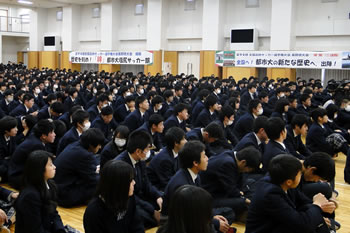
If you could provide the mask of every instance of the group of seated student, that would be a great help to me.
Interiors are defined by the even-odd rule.
[[[197,78],[192,75],[154,75],[139,73],[78,72],[69,70],[27,69],[21,64],[0,65],[0,181],[20,190],[20,194],[3,191],[14,199],[17,213],[16,232],[66,232],[56,209],[57,205],[68,207],[88,205],[84,215],[85,232],[143,232],[151,227],[161,226],[157,232],[228,232],[233,221],[247,222],[246,232],[329,232],[341,226],[335,219],[334,210],[337,206],[334,183],[335,167],[333,159],[340,151],[347,156],[344,172],[344,180],[350,184],[350,82],[337,83],[332,79],[324,89],[320,81],[311,79],[308,83],[300,78],[294,82],[287,79],[270,80],[266,78],[260,81],[253,77],[236,82],[233,77],[221,80],[214,77]],[[0,223],[4,219],[0,210]]]

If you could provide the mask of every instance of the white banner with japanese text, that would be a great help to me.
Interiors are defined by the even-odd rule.
[[[236,51],[235,56],[235,67],[250,67],[273,68],[298,68],[323,69],[345,69],[350,68],[350,52],[320,52],[286,51]]]
[[[121,51],[97,52],[79,52],[73,51],[75,52],[70,52],[69,57],[69,61],[72,63],[96,64],[113,64],[134,65],[153,65],[153,52],[151,51]]]

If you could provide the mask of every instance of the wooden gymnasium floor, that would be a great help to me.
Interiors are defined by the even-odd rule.
[[[339,193],[338,202],[339,200],[339,207],[336,211],[336,220],[340,222],[342,226],[338,232],[343,233],[350,233],[350,185],[345,183],[343,178],[344,174],[343,172],[345,164],[345,155],[339,153],[339,157],[335,158],[336,166],[336,189]],[[58,210],[60,214],[64,224],[68,224],[82,232],[84,232],[82,221],[85,208],[85,206],[80,206],[82,207],[72,208],[68,209],[59,207]],[[244,224],[232,224],[238,229],[237,233],[244,233],[245,228]],[[148,233],[155,233],[157,229],[155,228],[145,231]],[[14,227],[12,227],[10,232],[14,232]]]

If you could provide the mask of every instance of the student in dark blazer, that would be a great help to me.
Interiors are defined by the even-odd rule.
[[[44,119],[48,119],[57,120],[64,112],[64,106],[62,103],[58,102],[55,102],[50,105],[51,106],[45,107],[43,108],[39,111],[37,116],[38,120]]]
[[[350,130],[350,101],[347,99],[343,99],[341,102],[340,108],[338,113],[338,117],[336,118],[336,122],[339,126],[348,130],[349,128]]]
[[[127,150],[122,153],[115,158],[115,160],[121,160],[126,162],[134,168],[135,180],[136,184],[135,185],[134,196],[135,194],[137,208],[142,219],[143,223],[146,228],[154,227],[159,222],[160,218],[160,213],[158,210],[162,208],[162,195],[150,182],[147,175],[146,170],[146,165],[145,161],[150,153],[150,149],[152,142],[152,138],[147,132],[143,131],[135,131],[130,134],[127,146]]]
[[[247,147],[252,146],[256,149],[260,151],[261,155],[262,153],[263,155],[266,144],[265,143],[268,139],[267,135],[265,131],[266,125],[266,123],[268,119],[266,116],[260,116],[255,119],[253,127],[253,132],[247,134],[240,140],[236,146],[235,145],[234,151],[238,152],[243,149]]]
[[[265,147],[264,153],[262,157],[263,169],[266,172],[268,169],[269,164],[272,158],[280,154],[290,153],[289,152],[287,148],[284,144],[284,140],[285,140],[287,136],[287,132],[284,121],[280,118],[276,117],[272,117],[267,120],[265,130],[267,135],[269,139],[269,141]]]
[[[164,117],[164,115],[168,110],[171,106],[173,106],[174,93],[172,90],[165,90],[163,94],[163,96],[165,100],[162,106],[161,113]]]
[[[20,104],[14,109],[10,112],[10,115],[16,117],[20,117],[29,114],[35,115],[38,113],[34,111],[32,107],[33,107],[34,103],[34,96],[30,94],[25,94],[23,97],[23,104]]]
[[[287,114],[288,124],[290,124],[293,118],[297,113],[297,98],[293,96],[289,96],[288,98],[289,104],[289,106]]]
[[[322,195],[316,195],[312,201],[304,196],[298,189],[294,189],[299,185],[301,175],[302,165],[298,159],[293,156],[283,154],[273,158],[269,167],[269,175],[260,180],[249,208],[246,224],[246,233],[273,232],[317,232],[330,232],[324,220],[322,213],[322,206],[329,203],[327,199]]]
[[[264,91],[261,92],[260,91],[258,97],[261,102],[263,109],[263,115],[267,117],[270,117],[274,109],[272,108],[268,105],[269,97],[268,93]]]
[[[171,201],[177,190],[185,185],[190,185],[200,187],[201,182],[200,181],[199,173],[207,169],[208,162],[208,158],[205,153],[205,145],[198,141],[192,141],[187,143],[186,143],[179,153],[180,165],[181,167],[176,173],[170,180],[166,187],[163,198],[164,199],[163,204],[162,212],[161,212],[163,216],[167,216],[169,207],[171,205]],[[216,230],[227,230],[229,225],[226,218],[222,216],[214,216],[212,220],[214,226]]]
[[[247,91],[245,92],[241,95],[240,106],[240,110],[245,111],[249,110],[248,109],[248,105],[250,101],[255,99],[256,97],[256,84],[254,83],[249,83],[247,87]]]
[[[55,233],[62,233],[66,232],[61,219],[56,209],[57,206],[56,201],[56,187],[52,180],[55,175],[55,167],[52,162],[53,158],[51,154],[45,151],[39,150],[32,152],[28,158],[24,171],[24,185],[14,205],[16,212],[16,225],[15,233],[36,233],[40,232]]]
[[[210,157],[219,153],[228,148],[227,142],[223,141],[224,136],[224,132],[223,127],[222,127],[216,122],[212,122],[209,124],[204,128],[195,128],[190,131],[186,133],[186,139],[189,141],[197,140],[205,144],[206,148],[206,154],[209,158]]]
[[[82,106],[78,105],[76,105],[72,107],[69,112],[66,112],[59,117],[58,120],[63,121],[65,123],[66,127],[66,129],[71,129],[73,126],[72,116],[74,112],[78,110],[82,110]]]
[[[33,151],[38,150],[46,150],[45,144],[54,142],[56,136],[54,132],[55,128],[54,124],[48,120],[41,120],[34,126],[33,130],[33,134],[25,139],[20,145],[16,147],[16,149],[11,157],[9,165],[8,176],[9,180],[9,184],[13,187],[17,189],[19,188],[22,180],[23,170],[29,154]]]
[[[128,127],[130,131],[131,132],[132,132],[138,128],[144,123],[148,121],[149,117],[147,110],[149,109],[149,103],[145,96],[139,96],[138,98],[137,96],[135,103],[136,109],[127,116],[122,124]]]
[[[187,127],[186,126],[186,121],[188,118],[189,117],[188,110],[189,107],[185,104],[184,103],[180,103],[174,107],[174,112],[172,116],[165,120],[164,125],[164,132],[165,134],[167,130],[174,126],[182,128],[185,131],[183,132],[187,132],[189,131]]]
[[[55,161],[55,165],[57,169],[55,180],[59,191],[58,202],[61,206],[67,207],[71,207],[84,204],[93,196],[99,176],[99,169],[98,162],[95,155],[104,143],[104,137],[102,133],[99,129],[87,129],[81,136],[79,141],[71,144],[62,151]]]
[[[305,93],[299,97],[299,101],[300,103],[297,107],[297,113],[299,114],[303,114],[307,116],[309,116],[311,103],[311,96]]]
[[[148,111],[149,116],[153,116],[151,115],[156,114],[162,115],[161,110],[163,106],[164,98],[159,95],[154,96],[151,100],[151,105]]]
[[[132,166],[123,161],[112,160],[112,161],[107,162],[101,172],[96,194],[94,198],[88,205],[85,211],[83,221],[85,233],[110,233],[117,232],[144,233],[144,227],[136,208],[134,189],[135,181]]]
[[[176,172],[179,168],[178,159],[178,154],[181,149],[187,141],[185,138],[185,133],[181,128],[177,127],[173,127],[167,131],[165,135],[164,139],[166,146],[156,155],[154,157],[149,164],[147,168],[147,174],[151,183],[159,190],[163,191],[170,179]]]
[[[210,93],[209,90],[205,89],[204,89],[200,91],[199,92],[197,96],[197,101],[194,101],[192,108],[192,113],[191,115],[193,125],[194,123],[197,118],[197,117],[201,111],[205,108],[204,102],[207,97],[208,97]]]
[[[292,120],[291,125],[286,127],[287,131],[287,136],[285,140],[284,139],[284,143],[290,154],[294,155],[297,159],[304,160],[306,156],[307,157],[311,155],[311,153],[304,144],[301,139],[301,135],[307,135],[308,127],[307,123],[308,125],[309,118],[302,114],[296,114]]]
[[[68,130],[60,140],[57,148],[56,155],[57,156],[70,144],[79,140],[81,134],[85,131],[90,128],[89,115],[86,111],[80,109],[76,111],[75,111],[72,116],[72,121],[73,127]]]
[[[248,112],[241,116],[235,124],[235,125],[234,129],[238,138],[239,139],[243,138],[246,134],[253,131],[253,127],[254,119],[256,118],[263,113],[263,109],[261,104],[259,100],[258,99],[254,99],[249,102],[248,108]]]
[[[234,111],[232,107],[228,105],[227,105],[223,107],[222,107],[220,113],[219,111],[219,116],[218,120],[214,121],[216,122],[222,127],[224,134],[223,142],[227,145],[228,145],[233,148],[238,142],[238,139],[234,132],[233,125],[235,114],[234,116]]]
[[[101,112],[100,115],[95,118],[91,125],[91,128],[96,128],[100,129],[102,133],[103,133],[105,138],[105,142],[107,143],[112,139],[113,133],[116,127],[117,126],[115,121],[113,121],[113,111],[112,107],[108,106],[101,108]]]
[[[207,170],[200,174],[202,187],[208,191],[213,196],[214,202],[214,208],[229,207],[234,211],[237,217],[241,215],[246,210],[250,200],[242,195],[241,189],[242,179],[241,173],[256,171],[259,167],[261,162],[261,155],[259,151],[252,147],[249,147],[242,150],[235,155],[233,151],[226,151],[218,155],[210,157]]]
[[[219,110],[219,106],[218,99],[215,95],[209,95],[204,102],[205,108],[200,112],[195,120],[194,127],[205,127],[211,122],[217,119],[217,113],[215,113]]]
[[[163,146],[163,143],[162,134],[164,130],[164,118],[159,114],[154,114],[152,115],[151,115],[148,122],[146,122],[140,127],[136,130],[143,130],[149,133],[152,137],[153,142],[152,147],[152,151],[157,151],[157,152],[161,150]]]
[[[68,93],[68,97],[65,99],[64,104],[66,113],[67,111],[68,113],[70,109],[76,104],[80,104],[78,100],[78,92],[76,88],[74,87],[70,87],[72,88],[69,88]]]
[[[178,188],[184,185],[193,185],[200,186],[200,178],[198,174],[201,171],[206,171],[208,163],[208,158],[205,153],[205,148],[204,144],[200,142],[195,140],[196,141],[191,141],[185,144],[183,148],[179,153],[180,165],[181,167],[176,173],[170,180],[166,186],[163,198],[163,202],[162,215],[168,215],[168,208],[173,195]]]
[[[323,109],[319,108],[316,108],[311,114],[314,123],[311,125],[306,138],[306,145],[311,152],[323,152],[327,153],[331,156],[334,156],[338,151],[335,150],[331,144],[326,141],[327,136],[329,136],[332,132],[328,131],[326,127],[325,128],[323,124],[327,123],[328,121],[327,111]]]
[[[114,112],[114,116],[115,120],[119,123],[123,122],[128,115],[135,110],[135,98],[132,96],[126,96],[125,99],[125,103],[117,106],[115,111]]]
[[[17,126],[17,121],[14,117],[8,116],[6,116],[0,120],[0,172],[1,182],[6,182],[8,178],[8,169],[10,158],[15,150],[16,146],[16,142],[15,135],[16,137],[18,131]]]
[[[276,102],[280,99],[285,97],[285,89],[284,87],[281,87],[277,88],[275,92],[269,99],[268,104],[271,109],[275,109]]]
[[[96,104],[95,104],[88,108],[87,112],[89,113],[90,117],[90,122],[94,122],[93,121],[100,113],[102,108],[108,105],[108,101],[109,99],[107,95],[103,93],[104,94],[100,94],[96,99]]]
[[[276,101],[274,112],[271,115],[271,117],[278,117],[282,119],[285,123],[286,125],[288,122],[288,117],[287,115],[289,107],[289,101],[285,98],[280,98],[280,99]]]
[[[122,125],[119,125],[114,132],[112,140],[107,144],[104,147],[100,154],[101,156],[100,160],[100,164],[101,170],[105,164],[110,160],[112,160],[124,151],[126,150],[127,139],[128,139],[129,134],[129,130],[126,126]]]
[[[14,94],[12,90],[11,89],[7,89],[4,93],[4,100],[3,98],[0,102],[0,107],[4,113],[4,114],[9,115],[10,112],[14,105]]]

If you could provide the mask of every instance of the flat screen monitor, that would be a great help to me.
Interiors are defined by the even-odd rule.
[[[48,37],[44,37],[44,46],[55,46],[55,38],[54,36],[50,36]]]
[[[231,43],[253,43],[254,41],[254,29],[235,29],[231,30]]]

